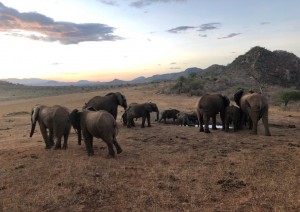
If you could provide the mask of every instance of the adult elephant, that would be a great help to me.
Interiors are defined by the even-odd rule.
[[[43,137],[47,149],[51,148],[54,144],[54,136],[57,140],[55,145],[55,149],[61,149],[61,143],[62,135],[64,138],[63,149],[67,149],[67,143],[71,127],[71,125],[69,117],[69,113],[68,109],[60,105],[56,105],[51,107],[43,105],[36,105],[32,108],[31,115],[31,126],[30,137],[32,137],[34,133],[37,121],[39,124],[41,133]]]
[[[234,94],[234,99],[236,103],[241,109],[243,113],[242,118],[243,122],[245,120],[249,121],[250,129],[252,129],[252,134],[257,134],[257,128],[258,122],[261,118],[265,129],[265,133],[266,137],[271,135],[269,128],[268,119],[268,102],[266,97],[260,94],[252,92],[244,93],[244,89],[240,89],[239,91]]]
[[[151,127],[150,118],[150,113],[152,112],[156,112],[157,114],[156,122],[159,118],[159,111],[157,106],[155,103],[149,102],[150,103],[135,104],[131,106],[126,110],[127,116],[127,127],[130,128],[134,122],[133,119],[142,117],[142,123],[141,127],[144,128],[145,126],[145,121],[147,118],[148,126],[149,127]]]
[[[167,119],[173,119],[173,124],[175,124],[175,120],[177,119],[177,115],[180,111],[176,109],[168,109],[161,112],[161,118],[159,120],[160,123],[163,119],[165,124],[167,123],[166,120]]]
[[[81,112],[75,109],[70,113],[70,117],[71,123],[73,127],[77,132],[78,136],[78,143],[81,143],[81,133],[82,133],[87,151],[89,156],[94,155],[93,142],[93,137],[100,138],[107,144],[108,148],[108,157],[115,157],[115,152],[113,146],[115,146],[118,154],[122,152],[121,148],[117,141],[116,137],[118,133],[118,129],[116,121],[112,115],[104,110],[95,111],[92,107],[88,109],[85,109]]]
[[[225,116],[225,109],[230,103],[229,99],[225,96],[218,94],[206,94],[202,96],[201,96],[199,100],[197,101],[196,106],[196,110],[199,123],[200,127],[200,132],[210,133],[210,131],[208,125],[210,118],[212,118],[212,129],[214,130],[218,129],[216,127],[216,116],[219,112],[222,123],[222,130],[225,130],[225,124],[224,120]],[[203,129],[203,122],[205,126]]]
[[[108,112],[113,115],[114,119],[117,119],[118,105],[122,106],[126,111],[127,105],[126,97],[119,92],[115,92],[117,93],[109,93],[104,96],[96,96],[89,100],[82,109],[93,108],[96,110],[104,110]]]

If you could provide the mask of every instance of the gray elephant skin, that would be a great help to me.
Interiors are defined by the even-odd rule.
[[[229,126],[231,122],[233,126],[233,131],[235,132],[241,129],[241,120],[242,112],[240,108],[233,105],[229,105],[231,106],[226,107],[225,112],[225,131],[228,132],[229,132]]]
[[[78,136],[78,143],[81,143],[81,133],[83,137],[88,155],[90,156],[94,155],[93,138],[100,138],[107,144],[108,148],[108,157],[115,157],[115,152],[113,146],[115,146],[118,154],[122,152],[122,149],[118,143],[116,137],[118,133],[118,129],[116,121],[112,115],[105,110],[93,111],[95,109],[90,108],[91,110],[85,109],[81,112],[75,109],[70,113],[70,117],[71,123],[73,127],[77,132]]]
[[[198,122],[197,113],[195,111],[191,111],[185,112],[181,111],[181,112],[177,114],[177,124],[183,126],[181,125],[186,126],[194,126],[199,124]]]
[[[242,114],[242,121],[246,120],[250,122],[249,123],[250,129],[252,129],[251,133],[253,134],[257,134],[257,128],[258,122],[261,118],[265,129],[265,133],[266,137],[271,135],[269,128],[268,119],[268,102],[266,97],[260,94],[253,92],[249,92],[245,93],[243,89],[240,89],[239,91],[235,93],[234,98],[234,99],[236,103],[241,109],[243,113]]]
[[[104,96],[96,96],[90,99],[83,107],[83,109],[92,108],[93,108],[96,110],[104,110],[108,112],[113,115],[114,119],[118,118],[117,117],[118,109],[118,105],[122,106],[124,109],[124,111],[127,107],[127,101],[124,95],[123,95],[119,92],[115,92],[117,93],[109,93]]]
[[[127,126],[127,110],[125,110],[121,117],[121,120],[123,124],[123,126]],[[137,103],[131,103],[128,105],[128,109],[129,108],[134,105],[139,104]],[[131,124],[131,126],[135,126],[134,120]],[[136,119],[137,121],[137,118]]]
[[[225,108],[229,106],[230,102],[228,98],[227,97],[220,94],[206,94],[202,96],[201,96],[199,100],[197,101],[196,106],[197,117],[198,117],[200,128],[200,132],[210,133],[209,127],[208,126],[210,118],[212,118],[212,129],[215,130],[217,129],[216,124],[216,116],[219,112],[222,123],[222,130],[225,130],[225,120],[224,122],[225,114]],[[205,126],[203,129],[203,122]]]
[[[37,121],[39,124],[41,133],[43,137],[47,149],[51,148],[54,144],[54,136],[56,139],[55,149],[61,149],[61,143],[62,135],[64,138],[63,149],[66,149],[68,145],[67,143],[71,127],[71,125],[69,117],[69,113],[68,109],[60,105],[56,105],[51,107],[43,105],[36,105],[32,108],[31,115],[31,128],[30,137],[32,137],[34,133]]]
[[[176,109],[168,109],[161,112],[161,118],[159,120],[160,123],[163,119],[164,121],[164,123],[167,124],[166,118],[167,119],[173,119],[173,124],[175,124],[175,122],[177,119],[177,115],[180,111]]]
[[[149,127],[151,127],[150,118],[150,114],[151,112],[155,112],[157,113],[156,117],[157,115],[156,121],[158,121],[159,117],[159,111],[157,105],[154,103],[150,102],[148,103],[136,104],[131,106],[126,110],[127,116],[127,127],[130,128],[132,127],[133,119],[136,118],[142,118],[142,122],[141,127],[144,128],[145,126],[145,121],[147,118],[148,126]]]

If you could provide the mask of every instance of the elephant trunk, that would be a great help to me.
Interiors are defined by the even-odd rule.
[[[159,119],[159,111],[157,109],[157,117],[155,121],[158,121]]]
[[[32,137],[34,133],[36,124],[36,120],[35,122],[32,122],[31,126],[30,137]]]

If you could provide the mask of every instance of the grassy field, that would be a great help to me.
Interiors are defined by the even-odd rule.
[[[259,121],[258,135],[250,135],[247,129],[235,133],[218,130],[208,134],[200,133],[198,128],[179,126],[154,122],[154,113],[151,128],[141,128],[138,120],[135,128],[128,129],[122,125],[120,119],[124,109],[120,108],[117,119],[120,131],[117,138],[124,151],[113,159],[106,159],[107,147],[100,139],[94,141],[95,155],[88,158],[84,145],[78,146],[75,132],[72,128],[68,150],[46,150],[38,126],[33,137],[29,139],[30,125],[30,109],[35,104],[55,105],[60,104],[72,109],[82,107],[91,97],[117,91],[125,95],[128,103],[154,101],[161,111],[170,107],[188,111],[193,110],[198,97],[182,95],[165,95],[158,92],[163,85],[151,85],[126,88],[116,88],[64,94],[43,96],[28,92],[28,98],[24,98],[21,93],[13,98],[1,99],[0,108],[0,211],[145,211],[300,211],[300,116],[299,105],[295,103],[287,108],[271,105],[269,117],[271,137],[263,136],[263,127]]]

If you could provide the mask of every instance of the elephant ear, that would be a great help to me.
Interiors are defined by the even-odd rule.
[[[240,105],[240,100],[244,92],[244,91],[245,90],[241,89],[235,93],[234,96],[234,100],[239,107]]]
[[[146,111],[151,112],[152,112],[152,105],[151,104],[153,103],[146,103],[144,104]]]
[[[115,95],[116,95],[118,100],[118,104],[121,105],[125,110],[127,107],[127,102],[125,96],[120,93],[121,92],[116,92]]]
[[[70,120],[71,123],[74,129],[78,131],[79,130],[81,130],[80,123],[80,111],[79,113],[78,109],[74,109],[70,114],[69,116]]]

